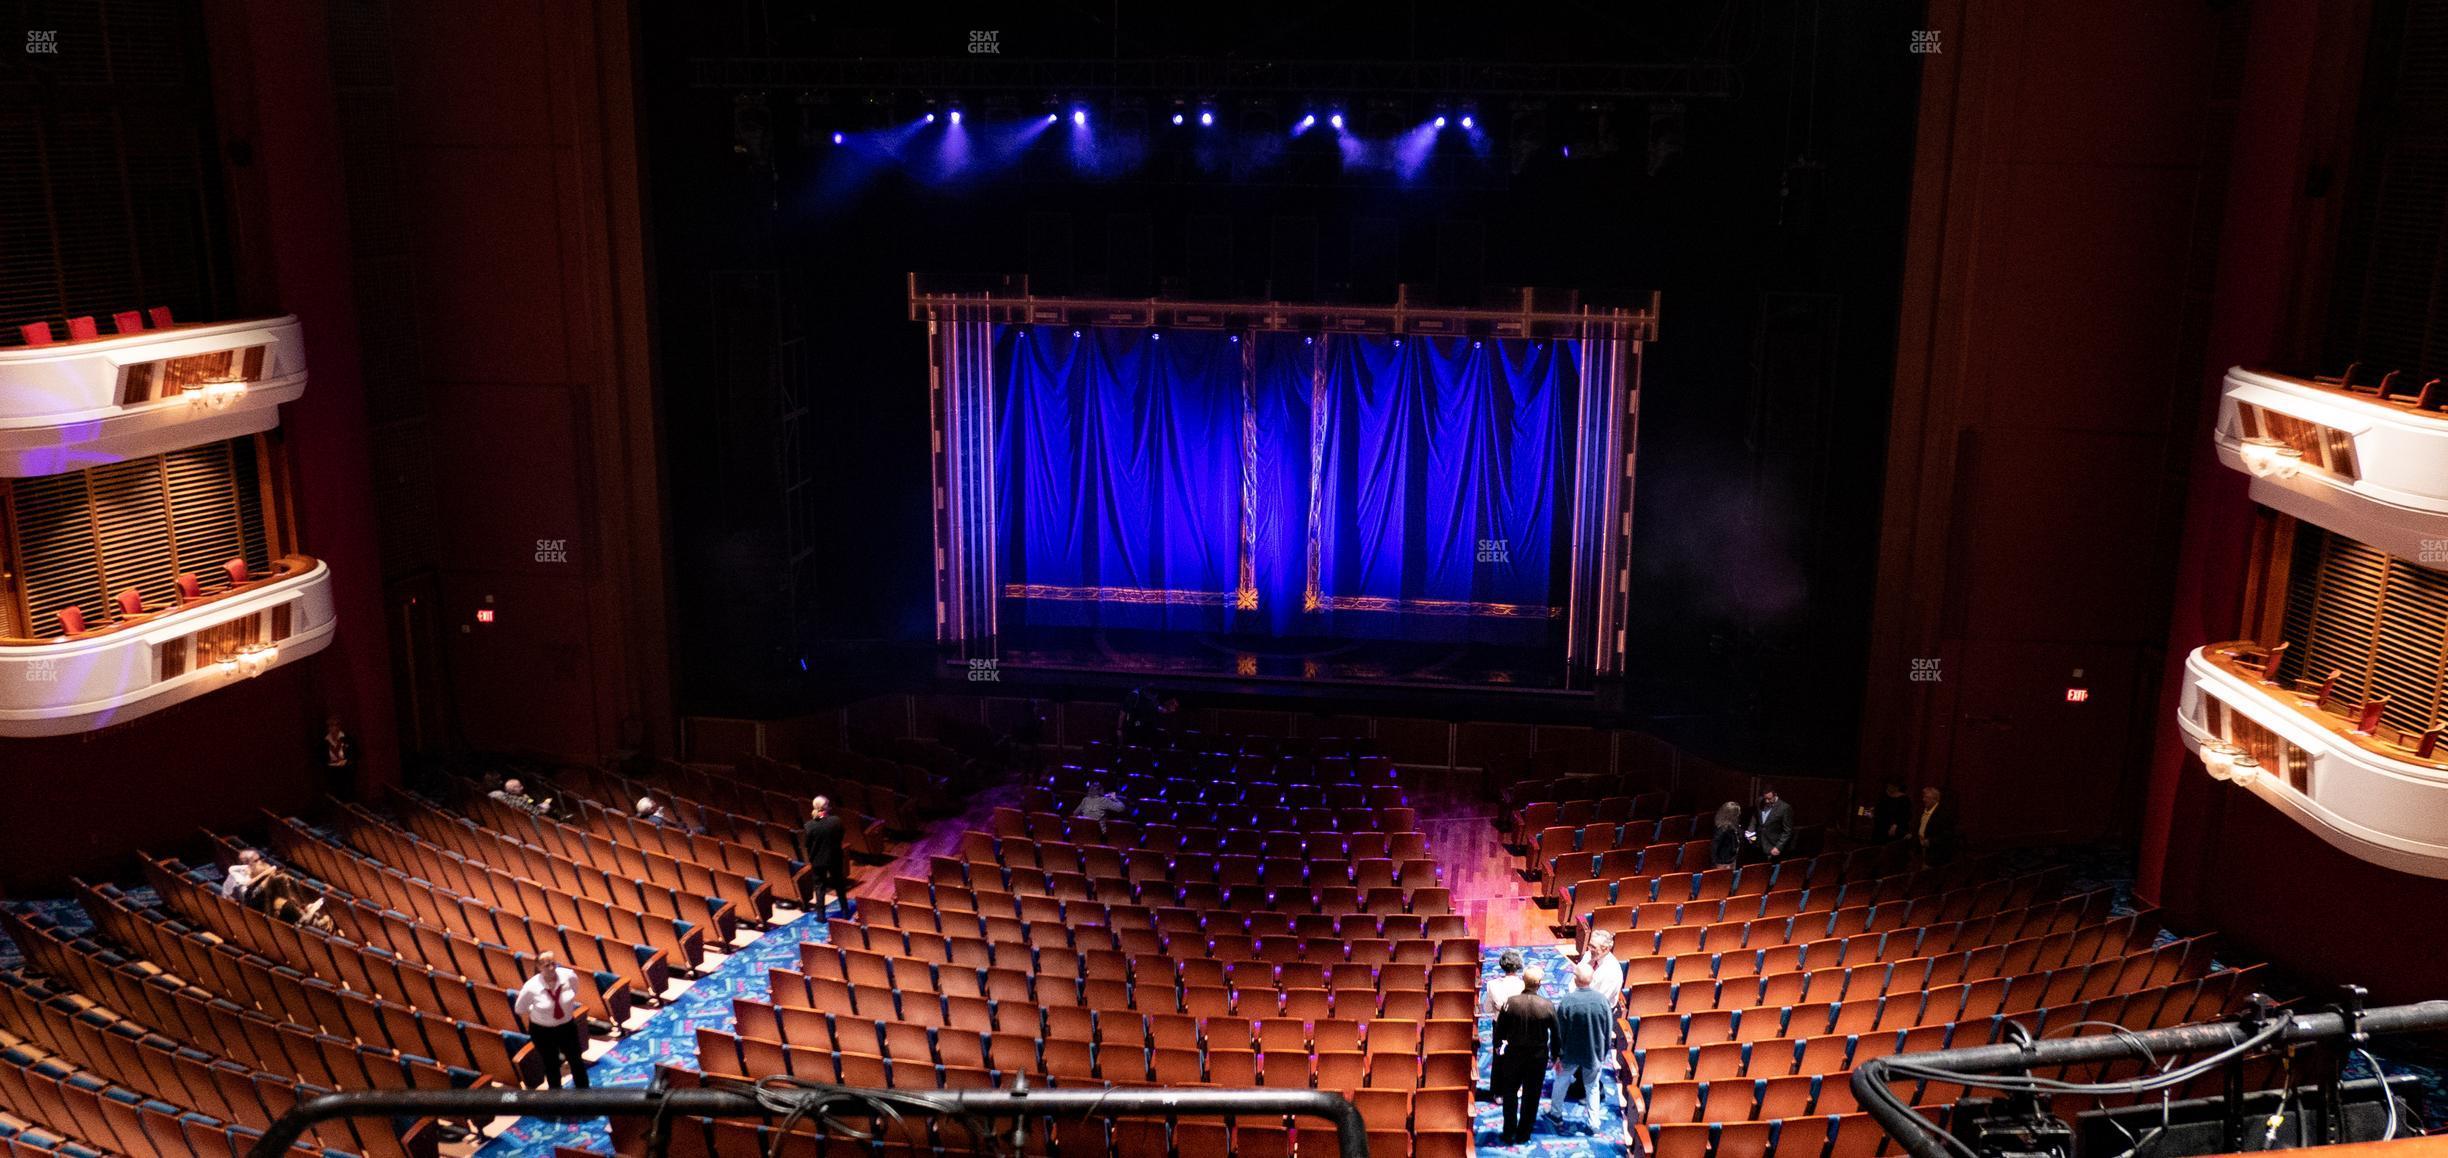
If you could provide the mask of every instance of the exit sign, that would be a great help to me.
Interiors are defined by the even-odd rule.
[[[476,622],[489,624],[495,622],[496,616],[495,610],[490,608],[480,608],[475,611]]]
[[[2069,703],[2083,703],[2089,701],[2090,695],[2088,688],[2078,687],[2068,687],[2065,692],[2065,701]]]

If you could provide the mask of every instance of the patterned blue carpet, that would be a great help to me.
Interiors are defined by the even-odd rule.
[[[766,999],[769,995],[769,970],[797,967],[801,942],[826,940],[825,922],[806,915],[772,931],[749,946],[732,954],[635,1033],[619,1041],[588,1069],[593,1086],[643,1086],[651,1080],[655,1066],[666,1062],[695,1069],[697,1057],[694,1032],[701,1027],[730,1030],[734,1023],[732,1003],[735,998]],[[523,1119],[477,1152],[478,1158],[551,1158],[557,1146],[571,1146],[611,1153],[606,1118],[565,1121]]]
[[[1482,1152],[1504,1155],[1536,1155],[1560,1158],[1613,1158],[1630,1153],[1625,1133],[1624,1100],[1617,1075],[1611,1069],[1602,1080],[1601,1115],[1594,1133],[1585,1124],[1583,1104],[1569,1103],[1569,1125],[1551,1115],[1556,1107],[1549,1101],[1541,1102],[1550,1113],[1541,1116],[1528,1143],[1519,1147],[1501,1144],[1502,1112],[1500,1104],[1489,1100],[1476,1103],[1477,1145]],[[1551,999],[1559,999],[1570,991],[1570,960],[1553,944],[1519,949],[1526,965],[1539,967],[1546,977],[1540,992]],[[1485,1043],[1492,1039],[1492,1018],[1480,1017],[1478,1038],[1482,1044],[1477,1070],[1480,1088],[1485,1091],[1492,1081],[1491,1058]],[[1503,947],[1483,950],[1483,980],[1495,976]]]

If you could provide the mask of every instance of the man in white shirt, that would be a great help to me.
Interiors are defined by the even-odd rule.
[[[1616,1008],[1624,983],[1624,963],[1613,954],[1614,934],[1605,930],[1592,930],[1589,941],[1588,958],[1595,972],[1591,988],[1606,1000],[1610,1009]]]
[[[559,965],[553,953],[538,953],[536,971],[519,989],[514,1000],[514,1012],[525,1021],[543,1067],[543,1088],[558,1088],[561,1065],[565,1059],[573,1075],[573,1089],[589,1089],[587,1065],[583,1055],[586,1043],[584,1022],[574,971]]]
[[[237,862],[226,871],[220,893],[225,899],[245,903],[254,887],[268,872],[269,867],[260,853],[252,849],[240,851]]]
[[[1524,959],[1518,950],[1508,949],[1500,956],[1497,975],[1485,982],[1483,1014],[1493,1017],[1508,1000],[1524,991]]]

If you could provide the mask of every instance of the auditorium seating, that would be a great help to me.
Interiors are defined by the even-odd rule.
[[[667,1082],[777,1075],[898,1089],[1245,1087],[1332,1090],[1352,1098],[1381,1154],[1471,1155],[1483,945],[1456,906],[1398,771],[1352,740],[1249,741],[1208,733],[1172,752],[1102,742],[1068,753],[1024,782],[1015,802],[938,829],[865,900],[766,976],[766,996],[730,998],[730,1023],[696,1025]],[[369,806],[334,804],[317,823],[266,813],[260,847],[323,900],[330,931],[286,923],[218,895],[214,873],[187,860],[144,856],[137,865],[154,898],[111,884],[76,885],[90,933],[30,913],[0,912],[27,965],[0,979],[0,1154],[237,1154],[285,1107],[323,1090],[523,1084],[540,1069],[508,1001],[543,950],[575,966],[588,1012],[618,1023],[803,893],[787,841],[804,798],[719,769],[671,764],[645,775],[564,767],[547,771],[564,819],[537,818],[488,799],[473,781],[448,781],[440,798],[392,791]],[[1546,876],[1583,949],[1603,929],[1626,968],[1621,1065],[1640,1151],[1684,1158],[1875,1158],[1885,1138],[1853,1101],[1850,1073],[1871,1057],[2000,1041],[2009,1018],[2045,1035],[2091,1021],[2157,1027],[2218,1016],[2248,993],[2253,970],[2218,967],[2208,938],[2163,939],[2152,911],[2119,910],[2108,890],[2073,891],[2062,866],[2011,873],[1997,856],[1922,867],[1896,848],[1843,849],[1726,869],[1707,867],[1699,814],[1667,814],[1657,791],[1528,803]],[[1034,1127],[1023,1153],[1295,1154],[1318,1146],[1318,1125],[1288,1120],[1121,1119]],[[675,1155],[833,1154],[814,1134],[743,1122],[678,1122]],[[432,1122],[327,1126],[301,1152],[425,1157],[435,1152]],[[886,1155],[981,1151],[957,1122],[879,1123]],[[1067,814],[1091,781],[1122,788],[1127,812],[1095,821]],[[1941,1118],[1960,1089],[1898,1084],[1905,1101]],[[685,825],[636,822],[628,802],[651,793]],[[207,833],[211,853],[227,863],[250,845]]]

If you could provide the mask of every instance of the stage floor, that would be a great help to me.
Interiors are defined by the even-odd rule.
[[[1137,678],[1206,679],[1272,684],[1392,686],[1585,695],[1592,689],[1586,676],[1576,678],[1564,662],[1560,647],[1529,648],[1470,643],[1387,640],[1308,640],[1093,628],[1032,628],[1005,641],[994,666],[1020,675],[1030,671],[1115,674]]]

